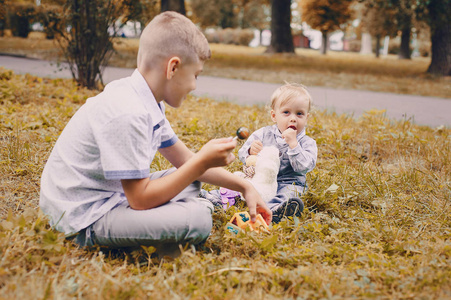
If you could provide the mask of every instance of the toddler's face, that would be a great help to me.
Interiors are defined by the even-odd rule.
[[[201,61],[195,63],[183,64],[179,67],[173,77],[170,81],[165,91],[164,101],[172,107],[179,107],[185,98],[186,98],[187,94],[196,89],[196,84],[197,76],[202,72],[204,63],[205,62]]]
[[[278,128],[281,133],[285,131],[290,128],[296,131],[296,134],[299,134],[305,128],[309,114],[309,100],[304,97],[296,97],[292,99],[281,105],[279,100],[275,107],[271,112],[271,117],[274,122],[276,122]]]

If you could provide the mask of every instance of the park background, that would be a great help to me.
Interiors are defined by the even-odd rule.
[[[93,78],[79,72],[84,64],[91,63],[91,70],[100,71],[103,64],[134,68],[137,48],[137,39],[120,37],[123,22],[117,23],[118,13],[114,9],[109,23],[104,21],[106,14],[95,14],[98,27],[90,29],[100,36],[89,37],[74,30],[67,31],[62,20],[75,20],[73,10],[65,10],[61,4],[78,4],[95,11],[110,2],[117,8],[138,8],[153,15],[135,14],[144,24],[163,8],[184,12],[211,35],[213,58],[206,64],[205,73],[216,76],[281,83],[285,80],[301,82],[309,86],[328,86],[450,98],[450,38],[449,1],[425,1],[423,6],[406,7],[423,1],[340,1],[339,12],[350,16],[331,31],[340,30],[355,37],[351,51],[335,51],[295,48],[296,40],[303,35],[302,13],[297,10],[305,5],[319,3],[324,5],[313,15],[310,28],[324,11],[333,10],[336,1],[261,1],[72,1],[41,1],[40,6],[26,1],[0,1],[5,23],[0,40],[0,51],[8,54],[73,62],[74,80],[42,78],[31,75],[18,75],[7,69],[0,70],[0,137],[2,145],[0,167],[0,289],[2,297],[10,299],[35,298],[104,298],[135,299],[146,298],[243,299],[247,298],[322,299],[374,298],[381,299],[445,299],[451,297],[450,184],[450,130],[445,127],[433,128],[415,125],[411,120],[389,120],[382,111],[370,111],[358,118],[316,110],[309,121],[308,134],[317,140],[319,151],[318,166],[308,175],[309,191],[302,197],[307,206],[303,215],[274,226],[269,234],[244,233],[233,235],[224,230],[225,222],[241,207],[215,212],[213,232],[206,244],[199,248],[186,248],[180,258],[159,260],[152,257],[152,248],[131,252],[80,249],[50,228],[38,208],[40,174],[55,141],[69,119],[85,100],[103,88],[98,72]],[[245,123],[252,131],[270,123],[266,107],[245,106],[190,96],[180,110],[168,109],[167,115],[179,137],[195,152],[210,138],[228,136]],[[394,32],[389,32],[390,26],[373,23],[367,28],[385,28],[380,33],[372,32],[373,36],[399,36],[399,50],[390,55],[360,54],[364,25],[377,12],[385,12],[373,19],[391,21]],[[239,36],[238,40],[252,41],[243,16],[248,9],[263,12],[264,25],[247,26],[261,30],[263,26],[276,36],[286,36],[287,6],[289,15],[289,38],[272,39],[267,47],[249,47],[233,41],[220,44],[220,36]],[[25,16],[30,26],[40,14],[34,13],[44,8],[61,17],[52,30],[42,21],[44,32],[27,32],[27,37],[18,37],[11,25],[12,11]],[[414,32],[420,44],[401,52],[404,31],[401,26],[406,15],[411,17],[409,39]],[[158,155],[150,168],[156,170],[169,167],[168,162]],[[104,36],[105,60],[97,58],[100,38]],[[283,35],[277,32],[279,18],[274,12],[282,11]],[[230,171],[242,170],[238,161],[227,167]],[[202,24],[201,11],[215,23]],[[71,42],[77,42],[77,52],[66,51]],[[441,7],[445,17],[430,18]],[[336,18],[329,14],[318,26]],[[384,48],[373,38],[375,49]],[[438,31],[441,35],[439,43],[433,38]],[[225,11],[230,20],[216,13]],[[201,10],[195,15],[196,2]]]

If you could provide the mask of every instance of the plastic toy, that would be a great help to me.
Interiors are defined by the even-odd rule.
[[[227,223],[226,228],[231,232],[237,234],[239,231],[244,230],[249,226],[250,231],[255,231],[259,232],[264,231],[269,231],[269,228],[262,216],[258,214],[255,222],[250,222],[250,216],[248,212],[239,212],[234,214],[229,223]]]
[[[243,140],[249,137],[250,133],[249,129],[245,127],[241,127],[236,131],[236,135],[235,139],[238,138]]]
[[[233,206],[236,202],[236,198],[239,197],[240,197],[240,193],[236,191],[231,190],[226,188],[221,187],[219,191],[220,191],[221,198],[224,210],[226,210],[231,206]]]

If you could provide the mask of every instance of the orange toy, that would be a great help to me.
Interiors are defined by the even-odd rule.
[[[248,212],[239,212],[234,214],[229,223],[227,223],[227,229],[232,232],[237,234],[240,230],[244,230],[248,227],[249,227],[251,231],[255,231],[259,232],[264,231],[269,231],[269,228],[262,216],[258,214],[255,222],[251,222],[250,220],[250,216]]]

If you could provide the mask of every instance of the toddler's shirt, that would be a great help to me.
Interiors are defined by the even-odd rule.
[[[260,140],[264,146],[275,146],[279,149],[280,165],[279,172],[277,178],[278,184],[289,184],[296,183],[297,185],[306,186],[306,174],[314,169],[317,159],[317,146],[315,140],[305,134],[305,129],[296,136],[298,144],[295,148],[291,149],[283,138],[277,126],[278,125],[270,125],[259,129],[252,133],[251,135],[240,149],[238,153],[240,160],[244,163],[249,154],[249,150],[251,145],[254,140]]]
[[[165,108],[163,102],[157,103],[143,76],[137,70],[129,77],[111,82],[105,88],[103,92],[89,99],[74,115],[64,129],[57,141],[44,168],[41,180],[40,207],[50,219],[50,225],[67,234],[75,233],[87,227],[99,219],[113,208],[127,200],[122,187],[121,179],[142,179],[150,176],[150,165],[158,149],[173,145],[178,139],[165,116]]]

